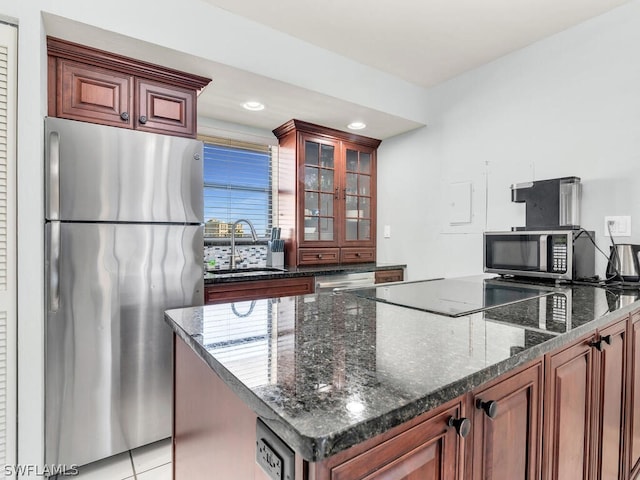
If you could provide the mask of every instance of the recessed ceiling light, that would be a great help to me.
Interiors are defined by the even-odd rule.
[[[362,122],[352,122],[346,127],[353,130],[360,130],[365,128],[366,126],[366,124]]]
[[[248,101],[243,104],[243,107],[248,110],[253,111],[260,111],[264,109],[265,108],[264,104],[261,103],[256,101]]]

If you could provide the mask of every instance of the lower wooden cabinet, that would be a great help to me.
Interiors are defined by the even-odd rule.
[[[396,269],[392,270],[379,270],[375,272],[375,283],[377,284],[382,283],[399,282],[404,280],[404,273],[403,269]]]
[[[314,277],[295,277],[293,278],[288,278],[222,283],[209,285],[205,286],[205,305],[230,302],[236,301],[253,300],[263,298],[302,295],[308,294],[314,292]]]
[[[472,474],[469,478],[476,480],[536,480],[540,478],[541,464],[542,398],[543,364],[541,360],[517,373],[493,382],[472,394],[471,400],[474,409],[472,434],[473,444],[471,451]]]
[[[330,458],[325,462],[312,466],[312,478],[319,480],[456,480],[462,478],[462,463],[463,442],[462,435],[466,436],[470,427],[470,421],[462,416],[463,410],[462,400],[458,399],[454,403],[439,409],[423,421],[413,422],[410,427],[399,433],[389,432]]]
[[[629,416],[626,424],[628,429],[627,442],[627,468],[629,475],[629,480],[635,480],[640,478],[640,312],[636,312],[631,317],[630,321],[629,336],[630,336],[628,380],[628,407]]]
[[[296,453],[296,480],[619,480],[633,480],[640,477],[640,311],[633,315],[613,322],[534,362],[502,376],[450,402],[377,436],[317,463],[304,462]],[[210,459],[202,449],[202,442],[207,440],[207,452],[235,451],[236,445],[217,442],[220,436],[214,423],[203,429],[202,411],[180,397],[185,392],[196,399],[203,398],[199,390],[211,374],[203,365],[200,379],[191,378],[195,367],[181,368],[181,351],[191,358],[193,353],[187,348],[176,349],[176,419],[199,433],[198,441],[189,442],[193,432],[175,426],[174,469],[186,473],[177,478],[190,478],[186,472],[194,471],[190,459],[195,451],[199,451],[205,465]],[[255,414],[244,407],[233,415],[246,417],[245,438],[241,441],[249,476],[253,467]],[[206,288],[253,284],[254,292],[267,297],[264,288],[273,288],[280,292],[302,287],[294,283],[307,279],[312,290],[312,278],[279,279],[289,285],[267,285],[275,280],[212,285]],[[229,424],[228,438],[233,438],[238,428],[236,423]],[[226,462],[231,476],[237,466],[234,462]],[[226,419],[229,414],[215,408],[214,414]],[[243,299],[240,292],[235,291],[236,299]],[[213,296],[212,301],[224,301]]]
[[[594,468],[597,479],[623,479],[625,469],[624,464],[624,441],[626,406],[626,375],[628,346],[627,337],[627,321],[622,321],[603,329],[598,332],[602,343],[601,351],[598,356],[598,380],[594,385],[599,386],[596,395],[596,423],[594,443],[595,452],[594,459],[596,463]]]
[[[547,355],[546,366],[544,440],[544,480],[583,479],[625,479],[623,474],[626,388],[625,384],[627,353],[626,331],[627,318],[584,338],[558,352]]]

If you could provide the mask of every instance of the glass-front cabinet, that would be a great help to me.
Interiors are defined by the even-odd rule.
[[[304,184],[303,241],[335,242],[337,238],[335,227],[337,223],[337,209],[339,192],[336,179],[336,146],[319,140],[304,139],[304,157],[302,163],[304,170]]]
[[[296,179],[290,190],[295,191],[295,218],[291,225],[293,230],[291,255],[295,256],[295,261],[288,264],[303,265],[361,262],[375,261],[376,209],[376,149],[381,141],[298,121],[293,120],[273,131],[280,141],[280,170],[288,174],[286,159],[295,158]],[[287,185],[288,179],[281,176],[281,185]],[[287,211],[285,200],[282,212]]]
[[[375,233],[371,229],[372,223],[372,153],[352,146],[346,148],[346,172],[344,192],[345,207],[345,241],[370,241]]]

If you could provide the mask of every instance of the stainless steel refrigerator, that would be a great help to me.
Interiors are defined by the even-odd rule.
[[[45,231],[46,271],[45,460],[47,464],[84,464],[171,436],[172,410],[172,335],[163,318],[164,309],[203,304],[203,202],[202,143],[194,140],[48,117],[45,121],[46,215]]]

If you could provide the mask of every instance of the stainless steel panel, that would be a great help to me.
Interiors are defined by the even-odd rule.
[[[191,139],[161,135],[56,118],[46,118],[46,151],[47,195],[46,218],[52,220],[76,221],[196,223],[203,223],[203,142]]]
[[[57,311],[48,311],[46,329],[45,461],[49,464],[83,464],[170,436],[171,431],[172,375],[172,334],[163,317],[164,309],[203,304],[202,226],[60,223],[59,303]],[[50,244],[52,227],[51,223],[46,225],[47,243]],[[47,274],[53,273],[47,261]]]
[[[346,288],[352,288],[369,286],[373,286],[375,283],[375,272],[358,272],[360,273],[355,273],[331,275],[320,276],[316,277],[315,288],[315,293],[329,292],[335,289]]]

